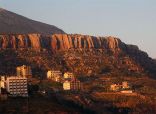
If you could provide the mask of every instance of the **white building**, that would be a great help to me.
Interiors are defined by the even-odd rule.
[[[82,89],[82,85],[80,81],[75,78],[75,79],[70,80],[66,80],[63,84],[63,89],[66,90],[73,90],[71,91],[75,90],[73,91],[81,90]]]
[[[117,84],[114,84],[110,85],[110,90],[113,91],[119,91],[121,87],[121,85]]]
[[[59,71],[53,71],[51,70],[47,72],[47,79],[50,79],[57,82],[60,82],[62,78],[62,73]]]
[[[114,84],[110,85],[110,90],[113,91],[121,91],[126,92],[122,90],[130,90],[131,87],[130,87],[128,82],[124,81],[123,80],[122,84]]]
[[[5,88],[5,76],[1,76],[0,82],[0,86],[1,88]]]
[[[70,90],[70,81],[66,80],[63,84],[63,89],[66,90]]]
[[[1,88],[5,88],[5,76],[1,76],[0,79],[0,95],[1,93]]]
[[[30,66],[22,65],[24,66],[20,66],[16,68],[17,74],[17,76],[20,76],[28,78],[32,77],[32,73],[31,68]]]
[[[24,97],[28,97],[28,90],[27,83],[28,85],[27,80],[27,78],[23,77],[11,76],[13,77],[7,77],[6,82],[6,89],[10,94],[10,96],[16,96],[14,97],[19,96]]]
[[[129,86],[128,82],[124,81],[123,83],[122,81],[122,87],[123,89],[127,89],[131,87]]]
[[[64,74],[64,79],[71,79],[75,78],[73,73],[67,72],[65,73]]]

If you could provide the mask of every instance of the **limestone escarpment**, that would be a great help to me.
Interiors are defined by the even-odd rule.
[[[128,45],[122,42],[120,39],[112,37],[97,37],[85,35],[71,34],[55,34],[51,35],[31,34],[23,34],[19,35],[17,34],[15,35],[0,35],[0,49],[11,49],[18,50],[25,49],[40,50],[45,49],[49,51],[56,52],[60,52],[60,51],[64,53],[70,51],[71,56],[67,57],[67,61],[72,58],[72,59],[77,60],[76,56],[82,54],[84,57],[87,52],[87,55],[95,56],[96,56],[96,57],[92,60],[97,63],[93,63],[89,60],[91,60],[90,56],[87,60],[82,59],[81,61],[88,61],[88,63],[83,63],[76,61],[77,62],[72,65],[79,63],[84,64],[85,68],[87,68],[86,71],[87,71],[89,67],[86,67],[85,64],[91,64],[90,69],[92,69],[91,65],[96,64],[95,65],[98,63],[97,68],[104,63],[100,62],[105,60],[102,60],[106,58],[107,64],[117,64],[113,67],[123,70],[123,68],[134,71],[142,71],[143,68],[145,72],[149,72],[156,73],[156,65],[153,59],[150,58],[146,53],[142,51],[136,46],[132,45]],[[96,50],[100,53],[99,56],[95,55],[97,54]],[[57,62],[64,61],[64,57],[62,59]],[[102,59],[96,59],[99,58],[103,58],[101,57],[105,57]],[[81,51],[82,53],[78,52]],[[81,68],[80,65],[79,68]]]
[[[9,48],[17,49],[22,48],[27,48],[38,49],[45,48],[53,50],[60,50],[77,49],[102,49],[117,50],[121,50],[119,49],[125,45],[125,44],[120,41],[119,39],[111,37],[96,37],[84,35],[76,35],[60,34],[56,34],[49,36],[38,34],[24,34],[22,35],[0,35],[0,48],[4,49]]]

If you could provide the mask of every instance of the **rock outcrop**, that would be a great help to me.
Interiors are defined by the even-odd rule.
[[[144,69],[146,73],[147,72],[156,74],[156,65],[154,60],[149,57],[148,58],[148,54],[140,50],[137,46],[133,45],[128,45],[124,43],[119,39],[114,37],[97,37],[85,35],[71,34],[55,34],[51,35],[31,34],[24,34],[16,35],[18,34],[14,35],[0,35],[0,49],[4,50],[6,49],[10,49],[19,50],[23,49],[40,50],[45,49],[52,52],[56,53],[57,52],[66,52],[70,51],[72,53],[76,53],[78,49],[79,50],[85,53],[87,53],[84,51],[89,51],[92,56],[96,55],[96,50],[101,52],[100,56],[107,56],[108,59],[111,59],[113,57],[113,62],[114,60],[113,65],[115,61],[118,62],[114,64],[117,64],[121,63],[122,64],[126,62],[127,66],[131,66],[131,70],[132,70],[132,66],[137,72],[138,70],[136,69]],[[128,57],[125,62],[123,61]],[[112,61],[108,60],[111,64]],[[120,66],[115,66],[118,67]]]
[[[55,51],[60,50],[65,51],[63,50],[74,49],[103,49],[116,50],[120,50],[122,46],[123,47],[126,45],[118,39],[117,38],[109,37],[96,37],[84,35],[76,35],[60,34],[56,34],[49,36],[38,34],[24,34],[22,35],[0,35],[0,47],[1,49],[12,48],[14,49],[25,48],[39,49],[44,48],[50,49]]]

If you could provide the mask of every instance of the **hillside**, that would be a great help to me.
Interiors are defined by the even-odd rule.
[[[60,29],[52,25],[49,25],[29,19],[1,8],[0,11],[0,50],[1,48],[0,55],[0,67],[1,65],[0,73],[5,74],[10,74],[15,72],[15,67],[19,65],[26,64],[31,64],[36,70],[36,67],[40,67],[41,70],[38,72],[46,71],[53,68],[63,70],[70,70],[79,75],[93,75],[105,72],[106,69],[110,71],[109,73],[113,72],[117,75],[122,75],[118,72],[122,72],[124,76],[125,75],[150,75],[155,78],[156,70],[156,65],[155,60],[151,59],[148,54],[140,50],[137,46],[131,45],[126,44],[119,39],[114,37],[98,37],[86,35],[72,34],[66,34]],[[13,60],[16,63],[12,63]]]
[[[1,47],[0,56],[1,61],[0,63],[1,69],[1,73],[6,70],[11,72],[15,72],[15,67],[19,65],[26,64],[31,64],[36,72],[37,68],[41,72],[45,72],[49,69],[69,70],[79,75],[88,75],[88,76],[97,74],[102,73],[109,73],[117,75],[140,75],[138,76],[144,75],[148,75],[155,76],[156,72],[156,65],[152,59],[146,53],[142,51],[136,46],[132,45],[128,45],[122,42],[120,39],[112,37],[97,37],[85,35],[81,35],[75,34],[76,35],[64,34],[45,35],[37,34],[21,34],[19,35],[0,35],[0,49]],[[10,72],[6,72],[6,74],[8,73]],[[14,63],[11,62],[14,61]]]
[[[50,34],[59,33],[63,33],[65,32],[60,29],[52,25],[50,25],[36,21],[29,19],[25,17],[12,12],[8,11],[4,9],[0,8],[0,34],[22,34],[35,33]]]
[[[53,87],[57,89],[59,87],[53,83],[55,82],[48,82],[46,79],[46,72],[51,69],[58,70],[62,72],[70,71],[74,73],[77,78],[83,83],[83,90],[77,93],[67,92],[61,92],[53,95],[58,95],[56,98],[50,95],[50,99],[39,98],[35,96],[29,98],[30,102],[29,101],[30,106],[29,111],[33,113],[41,114],[49,112],[64,113],[80,113],[87,112],[91,113],[121,114],[125,114],[146,113],[155,114],[156,98],[156,89],[155,80],[150,77],[156,78],[156,65],[153,60],[144,52],[140,50],[137,46],[132,45],[128,45],[123,42],[117,38],[113,37],[96,37],[83,35],[57,34],[50,35],[32,34],[21,34],[19,35],[0,35],[0,75],[16,75],[16,67],[23,64],[30,65],[32,68],[33,77],[39,81],[43,80],[42,81],[45,85],[52,84],[52,88]],[[109,91],[110,84],[115,83],[120,83],[124,81],[126,81],[130,83],[134,92],[132,95],[123,94]],[[20,102],[14,101],[1,104],[0,112],[6,112],[6,114],[9,112],[23,112],[26,107],[23,104],[22,106],[23,100]],[[8,107],[9,110],[3,110],[3,107]],[[54,101],[57,97],[58,101]],[[18,108],[21,104],[22,108]],[[37,84],[41,86],[41,83]],[[16,103],[18,105],[12,105]]]
[[[107,114],[139,114],[146,113],[155,114],[156,100],[156,60],[149,57],[147,53],[140,50],[138,46],[134,45],[130,45],[123,42],[118,38],[110,36],[108,37],[100,37],[77,34],[67,34],[57,27],[34,21],[3,9],[0,9],[0,75],[11,76],[16,75],[16,66],[27,65],[31,66],[33,78],[29,79],[29,98],[27,99],[15,98],[0,102],[0,113],[6,114],[11,113],[27,113],[40,114],[49,113],[47,114],[56,113],[73,113],[80,114],[78,113],[100,114],[98,113]],[[81,91],[64,91],[62,88],[62,83],[52,81],[46,78],[46,74],[48,70],[59,70],[63,73],[68,71],[73,73],[81,82],[83,86]],[[130,85],[130,89],[132,89],[133,93],[127,94],[110,90],[110,86],[113,84],[120,84],[126,80]],[[41,91],[45,91],[45,94]]]

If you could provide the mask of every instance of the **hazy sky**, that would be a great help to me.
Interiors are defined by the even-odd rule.
[[[115,36],[119,38],[126,43],[138,45],[140,49],[146,51],[151,57],[156,58],[156,4],[156,0],[0,0],[0,7],[4,8],[8,10],[12,11],[30,18],[36,20],[40,21],[57,26],[64,30],[65,32],[70,33],[76,33],[92,35],[101,36]]]

